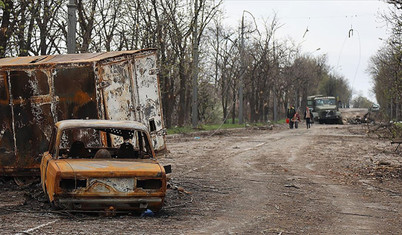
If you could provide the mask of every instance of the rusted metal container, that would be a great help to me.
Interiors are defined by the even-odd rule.
[[[143,50],[97,53],[58,55],[6,58],[0,59],[0,175],[19,176],[39,174],[40,153],[46,152],[48,147],[52,128],[57,121],[68,119],[98,119],[138,121],[146,125],[150,133],[155,151],[159,153],[166,150],[165,133],[162,114],[158,75],[157,57],[156,50],[152,49]]]

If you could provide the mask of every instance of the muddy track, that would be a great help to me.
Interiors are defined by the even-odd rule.
[[[153,217],[144,218],[137,215],[117,215],[113,217],[106,217],[97,215],[75,214],[51,211],[46,202],[42,202],[35,185],[25,189],[10,186],[8,182],[1,182],[6,189],[0,193],[0,230],[7,234],[22,232],[32,234],[133,234],[247,234],[298,234],[302,233],[319,234],[395,234],[402,230],[401,220],[402,216],[402,186],[402,158],[386,141],[367,138],[360,126],[314,125],[312,129],[307,130],[304,126],[296,130],[289,130],[283,127],[275,127],[273,131],[248,129],[220,132],[217,136],[202,132],[198,135],[168,137],[170,153],[160,159],[163,164],[172,164],[173,171],[164,209]]]

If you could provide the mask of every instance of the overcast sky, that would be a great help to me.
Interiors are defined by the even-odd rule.
[[[328,62],[334,72],[345,77],[356,94],[361,94],[375,102],[375,97],[372,93],[372,84],[370,76],[367,72],[368,63],[371,56],[375,54],[384,43],[378,38],[387,38],[387,29],[379,14],[387,11],[389,5],[382,1],[370,0],[351,1],[319,0],[312,1],[294,0],[289,1],[257,0],[248,1],[242,0],[224,0],[224,8],[226,12],[225,24],[234,28],[239,27],[241,18],[244,10],[250,12],[256,19],[259,25],[259,30],[263,29],[262,25],[263,19],[271,18],[276,13],[282,27],[278,30],[276,38],[291,38],[296,44],[300,44],[303,51],[308,54],[317,55],[327,54]],[[247,13],[243,13],[246,20],[251,21],[252,17]],[[349,34],[350,29],[353,29],[353,34]]]

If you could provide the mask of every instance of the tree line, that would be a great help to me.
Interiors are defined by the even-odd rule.
[[[302,49],[291,40],[276,37],[276,31],[281,25],[275,14],[266,19],[262,28],[255,23],[254,17],[251,13],[244,11],[238,27],[232,28],[223,24],[224,13],[221,0],[76,0],[77,14],[77,24],[76,53],[129,50],[152,48],[158,48],[160,69],[159,73],[165,124],[167,127],[227,121],[238,122],[240,107],[246,122],[265,122],[284,118],[286,109],[290,104],[304,111],[307,96],[317,94],[335,96],[341,101],[343,106],[348,106],[352,93],[346,79],[333,71],[327,62],[325,56],[314,56],[315,52],[301,53]],[[67,0],[0,0],[0,57],[37,55],[60,54],[66,53],[67,23]],[[242,95],[239,101],[239,91]]]
[[[402,118],[402,0],[391,0],[387,1],[390,5],[390,13],[382,16],[387,23],[390,33],[390,37],[384,40],[384,45],[375,55],[371,57],[369,72],[371,73],[374,86],[374,92],[381,108],[387,116],[389,120],[393,120],[400,121]]]

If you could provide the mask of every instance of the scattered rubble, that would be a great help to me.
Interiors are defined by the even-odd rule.
[[[244,129],[225,131],[221,135],[211,136],[207,134],[178,135],[168,137],[170,153],[159,159],[163,165],[170,164],[174,167],[169,183],[163,209],[152,216],[128,215],[117,214],[111,217],[56,211],[46,207],[50,205],[42,200],[41,189],[34,184],[24,189],[17,187],[12,180],[0,181],[0,185],[3,189],[0,193],[0,230],[4,233],[13,234],[43,225],[31,234],[50,234],[54,233],[67,234],[125,234],[179,234],[211,234],[222,233],[255,234],[263,232],[268,234],[289,233],[297,234],[348,233],[365,234],[370,233],[395,234],[401,231],[402,158],[388,140],[367,136],[365,125],[315,125],[310,129],[288,130],[285,123],[282,128],[275,128],[271,131]],[[195,141],[194,136],[205,137]],[[56,220],[56,224],[46,225]]]

